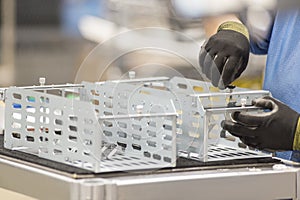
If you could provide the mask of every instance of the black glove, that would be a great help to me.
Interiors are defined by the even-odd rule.
[[[224,89],[231,83],[240,76],[245,69],[248,63],[249,56],[250,50],[249,38],[249,34],[245,26],[239,23],[235,22],[226,22],[220,26],[217,33],[210,38],[204,47],[202,47],[199,58],[200,66],[203,72],[207,78],[211,80],[213,85],[220,88],[220,89]]]
[[[290,108],[286,105],[271,97],[265,97],[253,101],[253,105],[261,108],[270,110],[270,111],[257,114],[256,115],[244,112],[236,112],[232,113],[232,117],[234,121],[227,120],[222,122],[222,127],[233,135],[238,137],[247,145],[255,148],[262,149],[285,150],[292,150],[293,148],[296,129],[298,129],[297,126],[299,115],[298,113]],[[299,138],[299,134],[298,131],[296,132]]]

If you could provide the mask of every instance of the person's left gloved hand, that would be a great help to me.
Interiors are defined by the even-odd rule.
[[[287,150],[298,149],[299,143],[299,132],[297,127],[299,116],[299,114],[281,102],[271,97],[265,97],[253,101],[253,105],[261,108],[270,110],[270,111],[257,114],[253,114],[244,112],[236,112],[232,113],[232,117],[234,121],[228,120],[222,122],[222,127],[233,135],[239,137],[243,143],[249,146],[260,149]],[[296,131],[297,133],[295,137]]]

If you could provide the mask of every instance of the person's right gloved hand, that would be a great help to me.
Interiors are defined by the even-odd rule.
[[[236,22],[225,22],[219,26],[218,31],[215,35],[211,36],[209,40],[201,50],[199,58],[200,66],[202,71],[215,87],[219,87],[220,89],[224,89],[236,79],[240,76],[245,69],[248,63],[249,55],[250,51],[249,34],[247,28],[243,24]]]

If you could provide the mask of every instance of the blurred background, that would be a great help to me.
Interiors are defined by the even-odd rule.
[[[191,64],[175,55],[161,51],[154,50],[129,52],[108,65],[110,66],[102,70],[104,74],[95,76],[95,71],[99,70],[103,61],[108,57],[112,57],[121,48],[126,49],[129,44],[138,40],[159,39],[161,35],[142,35],[142,37],[135,37],[128,41],[110,43],[90,62],[83,62],[97,45],[111,38],[121,32],[139,28],[152,27],[158,27],[179,32],[180,34],[168,34],[163,36],[163,42],[170,43],[176,49],[187,48],[187,56],[197,62],[197,53],[194,47],[189,52],[189,43],[198,44],[199,50],[206,38],[202,25],[201,17],[205,14],[198,14],[205,9],[192,10],[189,6],[185,7],[186,1],[182,1],[178,4],[170,0],[1,0],[1,34],[0,57],[0,86],[23,85],[31,85],[38,84],[38,77],[46,77],[48,84],[68,83],[79,82],[83,80],[92,81],[115,79],[123,76],[132,68],[137,69],[137,76],[144,76],[167,75],[162,73],[161,66],[167,66],[190,78],[200,78]],[[261,56],[252,57],[247,71],[239,81],[242,85],[250,79],[252,83],[245,86],[260,88],[262,74],[265,63],[265,57]],[[84,70],[79,69],[84,64]],[[93,65],[88,67],[85,65]]]

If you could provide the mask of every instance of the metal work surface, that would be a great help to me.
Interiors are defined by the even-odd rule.
[[[191,172],[176,174],[170,174],[162,176],[153,176],[118,178],[112,179],[112,185],[110,185],[111,192],[115,197],[112,199],[133,200],[145,199],[143,200],[162,199],[218,199],[222,200],[227,199],[237,200],[254,199],[260,200],[283,199],[296,199],[296,176],[295,178],[296,172],[291,170],[274,171],[271,169],[263,169],[251,172],[251,169],[243,168],[244,169],[197,172]]]
[[[32,155],[22,156],[23,152],[16,152],[5,149],[2,146],[0,156],[0,187],[42,200],[62,199],[67,200],[93,200],[154,199],[199,199],[199,195],[205,199],[289,199],[287,198],[296,199],[296,190],[297,186],[296,181],[298,170],[281,165],[279,161],[268,158],[211,162],[202,162],[193,160],[186,158],[178,159],[177,168],[142,171],[120,172],[95,174],[91,172],[74,169],[70,166],[63,166],[59,163],[54,163],[55,167],[52,166],[52,162]]]
[[[237,165],[233,167],[227,166],[212,169],[190,168],[165,171],[165,173],[138,174],[134,173],[112,174],[108,177],[98,177],[93,175],[84,177],[78,179],[74,173],[72,176],[57,171],[30,165],[1,156],[0,161],[0,187],[42,200],[62,199],[67,200],[138,200],[142,199],[146,200],[169,199],[179,200],[184,199],[214,199],[219,200],[230,199],[234,200],[249,199],[265,200],[278,199],[300,199],[297,195],[297,184],[298,169],[279,165],[272,166],[268,164],[243,166]]]

